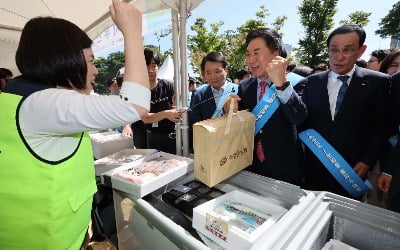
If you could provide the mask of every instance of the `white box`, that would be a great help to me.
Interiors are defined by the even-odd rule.
[[[129,148],[133,148],[133,138],[126,136],[121,136],[121,133],[114,131],[109,132],[97,133],[89,134],[92,143],[93,153],[95,159],[99,159],[117,152],[123,149]]]
[[[260,196],[237,190],[235,190],[228,193],[194,208],[192,226],[197,230],[224,248],[229,249],[256,249],[268,236],[268,232],[279,218],[288,210],[284,208],[269,202],[264,198]],[[214,211],[217,206],[225,202],[238,202],[246,206],[253,208],[262,213],[272,215],[270,217],[251,233],[246,232],[234,225],[231,225],[228,218]]]
[[[159,152],[152,154],[148,155],[136,161],[131,163],[127,163],[115,170],[112,170],[111,182],[114,189],[122,191],[129,194],[134,198],[140,198],[148,194],[173,181],[189,172],[193,172],[193,161],[192,159],[163,152]],[[184,161],[185,163],[178,167],[162,173],[155,178],[147,181],[145,183],[139,184],[128,180],[118,175],[122,171],[132,168],[136,168],[145,162],[156,160],[168,160],[171,159],[175,159],[180,161]]]
[[[95,175],[100,177],[100,182],[105,185],[111,186],[111,176],[123,165],[135,161],[139,161],[146,156],[157,152],[157,149],[135,149],[131,148],[129,149],[124,149],[113,154],[107,156],[103,158],[99,159],[94,162],[95,170]]]

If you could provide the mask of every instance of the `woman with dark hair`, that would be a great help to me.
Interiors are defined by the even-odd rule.
[[[0,104],[3,108],[0,117],[2,131],[8,131],[0,134],[0,164],[3,168],[0,180],[0,199],[2,203],[0,217],[0,241],[3,249],[79,249],[82,243],[89,224],[93,195],[96,191],[96,186],[91,145],[87,131],[110,128],[129,123],[147,116],[150,96],[148,77],[145,71],[141,30],[142,14],[132,6],[117,0],[113,0],[110,10],[111,16],[125,37],[126,70],[123,85],[119,96],[101,96],[89,95],[97,70],[93,63],[92,41],[79,27],[66,20],[49,17],[37,17],[27,22],[23,30],[16,56],[16,63],[22,75],[8,82],[4,91],[0,96]]]
[[[385,58],[390,52],[390,50],[377,49],[379,50],[373,50],[370,56],[370,58],[367,62],[367,68],[372,70],[379,71],[382,62]]]
[[[379,71],[385,73],[392,75],[397,72],[400,71],[400,49],[398,48],[389,53],[382,62]]]

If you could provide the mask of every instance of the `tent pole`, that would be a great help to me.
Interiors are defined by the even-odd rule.
[[[181,60],[180,61],[181,71],[179,76],[181,77],[180,85],[181,91],[180,89],[181,96],[179,105],[183,108],[187,107],[188,85],[187,60],[187,40],[186,27],[188,15],[188,0],[183,0],[185,1],[180,1],[180,5],[179,8],[180,12],[180,16],[179,23],[180,21],[179,29],[180,27],[179,37],[180,43],[179,41],[180,56]],[[189,139],[188,134],[189,136],[188,129],[189,129],[188,124],[188,112],[184,112],[182,119],[182,123],[180,127],[181,134],[182,138],[181,140],[182,144],[182,150],[183,156],[189,156],[189,149],[188,145]]]
[[[174,66],[174,80],[176,100],[176,104],[179,109],[180,107],[180,88],[181,84],[180,83],[181,80],[179,72],[180,59],[179,40],[179,29],[178,16],[178,12],[171,8],[172,35],[173,54]],[[176,151],[177,155],[182,155],[181,136],[180,130],[180,126],[178,123],[175,125],[176,129]]]

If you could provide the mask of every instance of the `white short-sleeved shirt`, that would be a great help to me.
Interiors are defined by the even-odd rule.
[[[19,114],[19,122],[22,133],[30,147],[40,156],[45,159],[55,161],[63,158],[71,154],[79,142],[79,139],[69,135],[87,131],[111,128],[130,123],[139,120],[140,118],[138,113],[132,104],[138,105],[148,110],[150,105],[150,90],[139,84],[124,82],[120,92],[120,96],[85,95],[73,90],[54,88],[47,89],[33,93],[22,103]]]

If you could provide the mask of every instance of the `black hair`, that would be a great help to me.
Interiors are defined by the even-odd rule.
[[[324,71],[328,70],[329,67],[328,64],[325,63],[321,63],[319,64],[314,67],[313,68],[311,73],[313,74],[317,71]]]
[[[360,47],[364,44],[366,37],[366,33],[364,29],[359,25],[355,24],[346,24],[348,25],[343,25],[337,28],[329,34],[327,41],[327,47],[329,47],[330,43],[331,40],[333,36],[341,34],[346,34],[355,32],[358,35],[359,39],[359,47]]]
[[[248,70],[246,69],[242,69],[238,71],[235,76],[237,79],[242,80],[245,75],[250,74],[252,73]]]
[[[118,86],[121,87],[123,82],[123,77],[124,76],[121,75],[117,76],[116,81]]]
[[[400,48],[396,48],[388,54],[382,62],[380,66],[379,72],[387,73],[387,71],[389,67],[397,57],[398,56],[400,56]]]
[[[312,70],[313,69],[308,66],[296,66],[296,68],[295,66],[291,72],[295,73],[301,76],[306,77],[310,75],[311,75],[312,71]]]
[[[361,58],[358,58],[356,62],[356,65],[360,67],[365,68],[367,67],[367,61]]]
[[[144,50],[144,54],[147,67],[148,66],[150,65],[152,60],[154,60],[155,64],[159,66],[160,66],[161,60],[160,62],[160,58],[157,53],[151,50],[152,49],[145,48]]]
[[[262,38],[266,41],[266,45],[270,50],[274,51],[278,50],[280,56],[285,56],[286,54],[286,50],[284,51],[281,40],[281,38],[277,31],[273,29],[267,28],[260,28],[250,32],[246,37],[246,48],[252,40],[258,38]]]
[[[6,68],[0,68],[0,73],[3,77],[4,74],[4,78],[11,77],[13,77],[13,75],[12,71]]]
[[[205,65],[207,61],[216,62],[221,63],[224,69],[226,69],[228,66],[228,64],[224,56],[221,52],[214,52],[216,51],[208,53],[205,57],[203,57],[201,64],[201,71],[205,72]]]
[[[29,20],[23,28],[18,48],[16,54],[16,63],[20,72],[28,79],[47,83],[52,86],[62,86],[70,89],[72,84],[76,89],[86,89],[86,82],[87,68],[83,50],[91,47],[92,41],[83,30],[74,24],[66,20],[52,17],[39,17]]]
[[[372,51],[371,56],[375,57],[380,62],[384,60],[386,56],[390,53],[390,50],[384,49],[386,50],[380,49]]]

